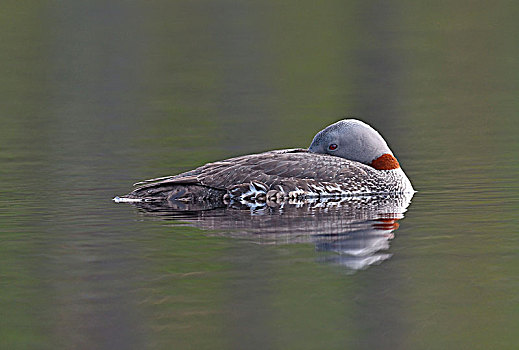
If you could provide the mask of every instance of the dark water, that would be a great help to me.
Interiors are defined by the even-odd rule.
[[[447,349],[515,349],[519,341],[519,187],[518,183],[519,83],[518,6],[505,2],[462,2],[422,5],[411,2],[295,2],[155,1],[23,2],[7,1],[0,12],[0,125],[0,349],[314,349],[318,348]],[[114,204],[110,198],[129,192],[133,181],[177,173],[213,160],[270,149],[307,146],[316,131],[346,115],[361,118],[382,132],[417,190],[403,219],[394,222],[361,205],[289,208],[284,212],[231,212],[223,210],[193,215],[143,212],[129,205]]]

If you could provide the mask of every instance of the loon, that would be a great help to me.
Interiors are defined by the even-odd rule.
[[[146,180],[133,185],[138,187],[126,196],[113,198],[117,202],[183,202],[187,203],[215,201],[227,204],[232,201],[244,202],[282,202],[286,200],[337,197],[376,196],[414,193],[413,186],[385,141],[377,131],[364,122],[354,119],[344,119],[330,125],[316,134],[308,149],[301,148],[277,150],[231,158],[206,164],[193,170],[176,175]]]

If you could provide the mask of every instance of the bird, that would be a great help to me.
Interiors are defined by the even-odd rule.
[[[252,203],[277,203],[289,200],[320,199],[334,197],[356,197],[394,195],[415,192],[411,183],[384,139],[373,127],[358,119],[343,119],[332,124],[317,133],[307,149],[299,148],[275,150],[254,154],[245,155],[209,163],[181,174],[151,179],[136,183],[136,188],[125,196],[113,198],[117,202],[160,202],[201,203],[206,202],[227,204],[231,202]]]

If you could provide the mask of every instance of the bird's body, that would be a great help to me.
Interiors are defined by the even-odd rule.
[[[282,201],[286,199],[340,196],[365,196],[414,192],[412,185],[382,137],[370,126],[358,120],[349,119],[338,122],[317,133],[309,149],[288,149],[241,156],[207,164],[193,170],[177,175],[137,182],[138,187],[124,198],[131,200],[156,201],[174,201],[193,202],[222,200],[222,202],[234,200],[245,201]]]

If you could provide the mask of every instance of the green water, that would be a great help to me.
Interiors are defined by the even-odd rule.
[[[0,182],[0,349],[514,349],[519,342],[519,182],[519,99],[519,6],[508,2],[459,1],[425,5],[410,1],[345,2],[207,1],[97,1],[81,2],[5,1],[0,12]],[[156,218],[110,200],[129,191],[135,181],[181,172],[213,160],[271,149],[308,146],[315,132],[346,115],[362,119],[382,132],[418,192],[384,252],[391,257],[356,271],[330,261],[307,231],[302,238],[291,215],[230,218],[226,213],[214,213],[236,227],[210,227],[211,218],[198,220]],[[262,230],[283,228],[282,239],[261,235]],[[245,229],[247,220],[254,221],[255,232]]]

